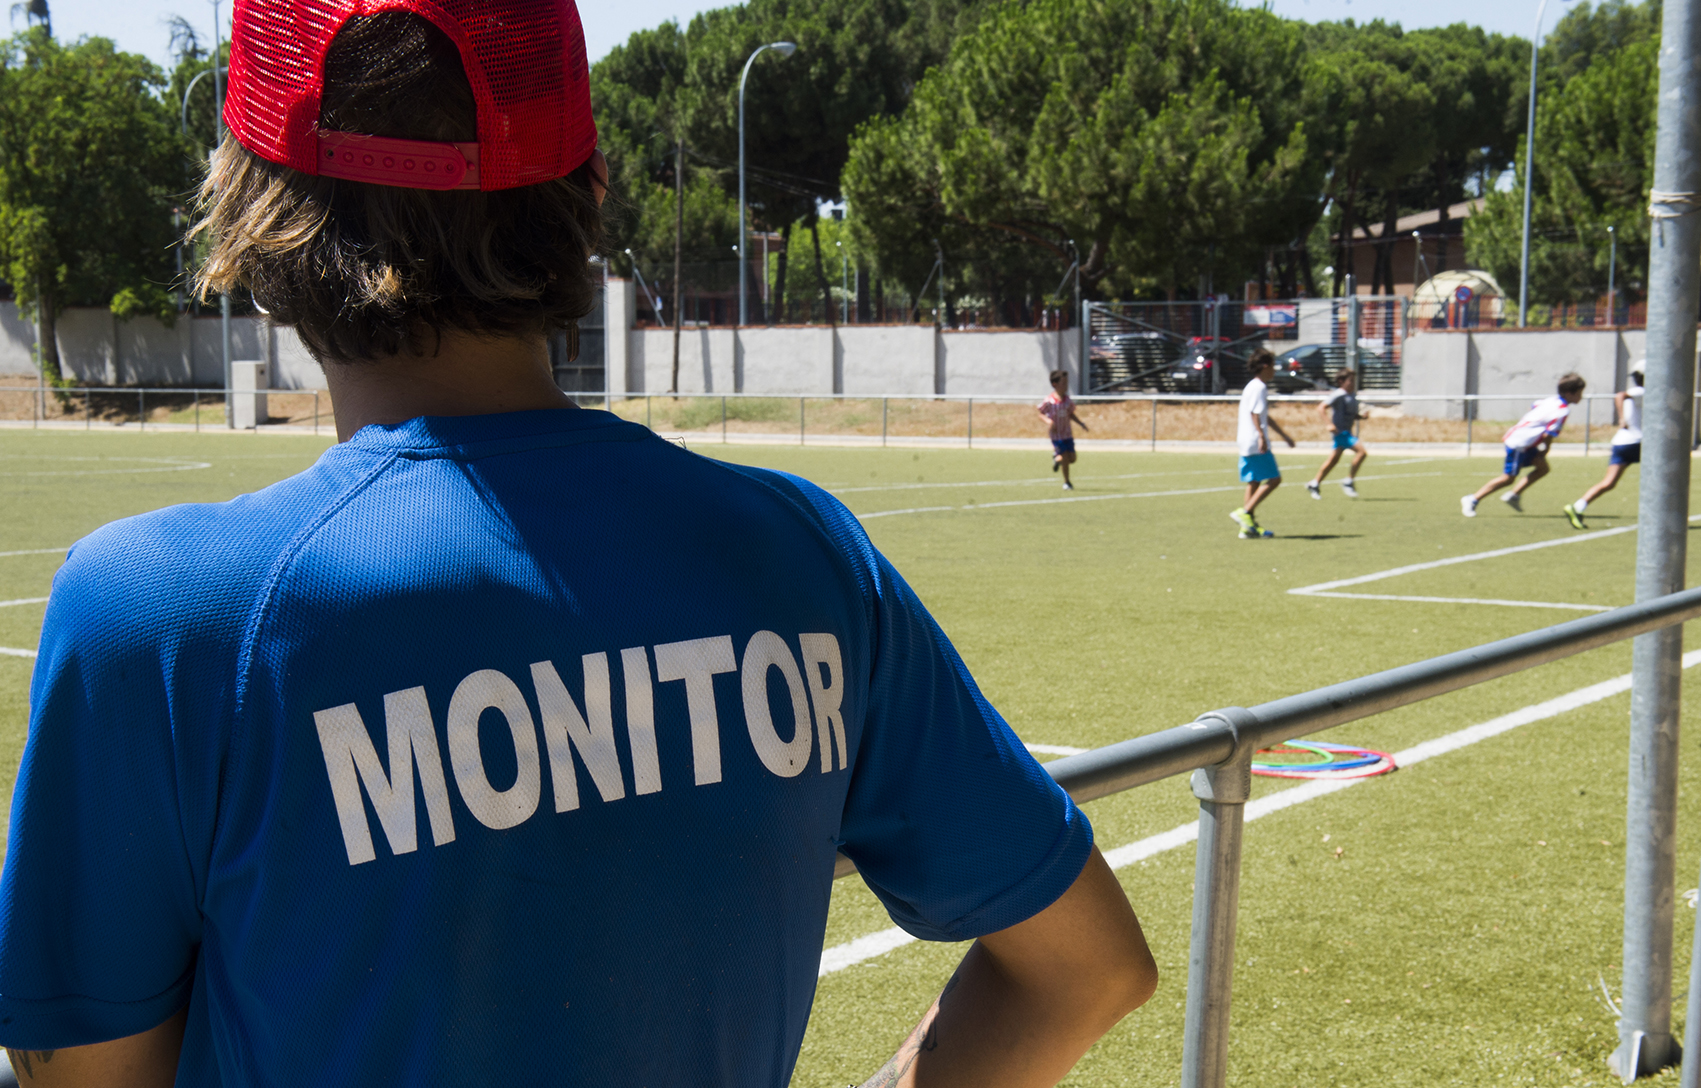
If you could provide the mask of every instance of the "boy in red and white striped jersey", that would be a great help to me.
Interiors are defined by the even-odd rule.
[[[1063,490],[1073,490],[1069,468],[1077,459],[1071,423],[1079,424],[1083,430],[1091,430],[1075,413],[1074,404],[1067,392],[1069,373],[1065,370],[1054,370],[1049,375],[1053,392],[1037,406],[1038,413],[1049,422],[1049,435],[1054,450],[1053,471],[1063,471]]]

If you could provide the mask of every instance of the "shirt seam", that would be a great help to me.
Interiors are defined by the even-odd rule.
[[[334,499],[292,538],[274,563],[252,605],[238,645],[231,725],[224,768],[220,776],[219,802],[216,809],[223,823],[225,799],[230,796],[232,779],[249,754],[246,747],[248,706],[256,646],[283,580],[301,552],[327,523],[370,486],[398,460],[400,451],[385,452],[378,464]]]

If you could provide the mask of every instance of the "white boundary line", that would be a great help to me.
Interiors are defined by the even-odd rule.
[[[1487,551],[1403,566],[1369,574],[1289,589],[1289,595],[1346,599],[1399,601],[1426,603],[1457,603],[1604,612],[1612,607],[1583,604],[1472,598],[1346,593],[1332,591],[1347,587],[1443,567],[1600,539],[1637,531],[1638,525],[1633,524]],[[1701,514],[1688,518],[1692,522],[1701,520]]]
[[[1045,505],[1192,495],[1244,491],[1246,485],[1238,484],[1203,488],[1131,493],[1116,493],[1097,495],[1080,495],[1046,499],[1013,500],[997,502],[899,509],[859,514],[855,515],[861,522],[883,517],[930,512],[969,511],[1039,505]],[[1363,476],[1358,479],[1373,480],[1443,476],[1443,472]]]
[[[23,658],[34,659],[38,657],[37,651],[6,647],[0,647],[0,656],[13,656]]]
[[[1065,756],[1081,754],[1089,750],[1084,748],[1057,745],[1039,744],[1023,742],[1029,752],[1037,754],[1045,754]]]
[[[987,480],[948,482],[924,482],[878,485],[838,486],[824,488],[830,493],[836,495],[877,492],[930,489],[1038,485],[1057,486],[1055,477],[1041,476],[1012,480]],[[1228,470],[1220,467],[1211,469],[1168,472],[1092,475],[1086,478],[1095,481],[1122,480],[1148,478],[1163,478],[1204,475],[1226,476]],[[1310,466],[1299,466],[1301,470]]]
[[[69,546],[57,548],[31,549],[0,552],[0,557],[8,557],[50,554],[63,554],[69,552]]]
[[[1632,674],[1624,674],[1418,744],[1393,754],[1396,766],[1402,768],[1467,747],[1519,727],[1542,721],[1630,690]],[[818,977],[823,977],[912,943],[917,939],[896,926],[823,950]],[[1373,778],[1348,779],[1316,780],[1251,801],[1245,807],[1244,818],[1246,822],[1368,782]],[[1120,869],[1198,840],[1199,823],[1195,821],[1105,852],[1105,857],[1112,869]],[[1701,650],[1686,653],[1681,660],[1685,669],[1701,664]]]
[[[0,608],[33,604],[44,603],[50,598],[44,597],[36,597],[32,598],[25,598],[0,601]]]

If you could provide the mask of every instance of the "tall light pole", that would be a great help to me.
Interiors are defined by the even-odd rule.
[[[220,296],[223,385],[225,392],[225,411],[227,428],[234,428],[234,407],[231,389],[232,381],[231,366],[232,340],[230,316],[230,297],[227,290]],[[214,123],[215,151],[223,137],[222,112],[224,103],[223,92],[224,88],[219,64],[221,49],[221,31],[219,21],[219,0],[212,0],[214,19],[214,48],[212,60],[214,77],[215,103]]]
[[[797,50],[796,43],[782,41],[760,46],[749,56],[741,74],[738,105],[739,125],[739,235],[738,256],[740,265],[739,278],[739,326],[748,324],[747,303],[748,271],[747,254],[744,91],[749,72],[756,58],[765,50],[772,49],[787,58]]]
[[[1523,222],[1520,276],[1519,328],[1526,327],[1529,270],[1531,226],[1532,180],[1535,143],[1536,116],[1537,62],[1541,33],[1541,26],[1547,0],[1539,1],[1532,43],[1528,103],[1525,169],[1523,183]]]
[[[174,210],[174,223],[179,226],[180,230],[176,251],[176,267],[178,290],[178,308],[181,313],[185,308],[185,301],[183,293],[184,251],[187,239],[181,235],[182,218],[180,211]],[[215,57],[214,67],[199,73],[191,79],[184,92],[180,116],[180,132],[186,139],[187,133],[187,108],[192,92],[201,79],[217,70],[223,72],[228,70],[218,68]]]

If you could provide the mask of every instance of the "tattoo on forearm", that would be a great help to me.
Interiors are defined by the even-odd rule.
[[[900,1047],[898,1052],[871,1078],[861,1088],[891,1088],[898,1083],[913,1065],[920,1053],[935,1051],[939,1044],[938,1015],[947,997],[959,983],[959,974],[955,972],[946,984],[927,1015]]]
[[[24,1080],[34,1080],[34,1065],[38,1062],[44,1065],[51,1062],[56,1052],[52,1050],[16,1050],[8,1048],[7,1053],[14,1071]]]

